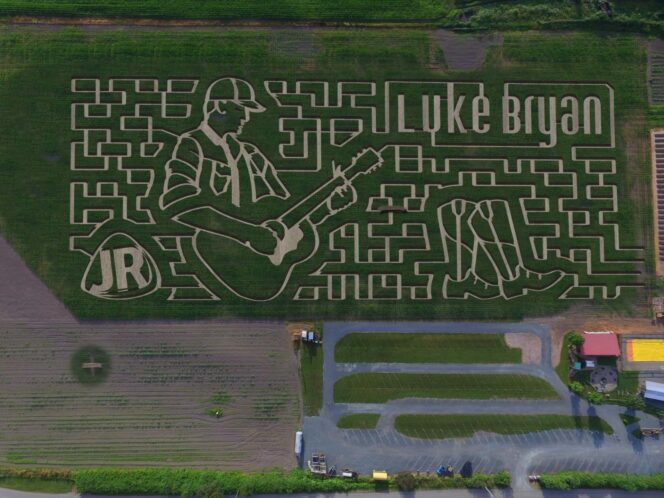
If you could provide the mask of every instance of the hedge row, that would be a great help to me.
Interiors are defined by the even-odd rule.
[[[74,480],[73,471],[66,469],[24,469],[4,468],[0,467],[0,478],[17,478],[32,479],[55,480],[61,480],[72,481]]]
[[[77,490],[82,493],[113,495],[175,495],[186,496],[199,495],[205,497],[239,494],[243,496],[258,494],[345,492],[356,490],[374,490],[376,485],[369,477],[360,477],[356,480],[334,479],[322,479],[302,470],[295,470],[288,472],[277,470],[259,473],[225,472],[217,471],[162,469],[85,469],[74,471],[74,479]],[[416,487],[424,489],[503,487],[510,486],[510,475],[506,472],[500,472],[492,475],[478,473],[469,478],[440,478],[436,476],[418,476]],[[391,480],[387,486],[394,487],[395,483]]]
[[[453,477],[440,478],[434,475],[421,476],[423,475],[416,475],[415,480],[417,489],[442,489],[465,488],[473,489],[478,488],[508,488],[511,484],[511,475],[506,471],[500,471],[493,474],[474,473],[472,476],[464,478],[457,474]],[[397,484],[391,481],[392,486]]]
[[[307,493],[347,492],[357,490],[374,490],[377,486],[369,477],[363,476],[353,480],[337,478],[331,479],[322,479],[304,470],[285,471],[277,470],[257,473],[227,472],[209,470],[167,469],[152,468],[141,469],[94,468],[75,470],[26,470],[0,469],[0,476],[48,479],[65,479],[73,481],[78,492],[82,494],[117,495],[178,495],[183,497],[198,496],[205,498],[216,498],[225,495],[237,495]],[[415,475],[415,487],[422,489],[478,488],[508,487],[511,481],[509,473],[502,471],[495,474],[476,473],[467,479],[457,475],[451,478],[440,478],[434,475]],[[397,488],[395,479],[381,485],[393,488]]]
[[[574,471],[565,471],[554,474],[545,474],[540,476],[539,483],[543,488],[548,489],[565,490],[583,488],[601,488],[620,489],[628,491],[647,490],[664,490],[664,473],[647,475],[635,474],[603,473],[582,472]]]
[[[81,493],[109,495],[171,495],[189,496],[203,494],[239,495],[328,492],[343,492],[362,489],[372,489],[372,484],[366,477],[353,482],[340,479],[329,479],[325,480],[313,478],[310,473],[300,470],[285,472],[277,470],[259,473],[225,472],[209,470],[174,469],[129,469],[99,468],[97,469],[83,469],[74,471],[74,480],[77,490]]]

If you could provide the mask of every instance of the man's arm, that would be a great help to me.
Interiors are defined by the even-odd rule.
[[[273,254],[277,246],[278,240],[278,227],[256,225],[224,213],[210,206],[203,206],[199,205],[174,216],[174,220],[189,227],[233,239],[249,247],[258,252],[269,256]],[[189,201],[185,200],[185,204]]]
[[[282,199],[287,199],[290,195],[288,191],[279,178],[277,173],[273,165],[265,155],[254,145],[250,143],[244,143],[244,151],[245,158],[251,166],[255,174],[261,179],[265,186],[261,189],[259,185],[255,185],[256,190],[254,202],[267,195],[275,196]]]
[[[200,179],[202,163],[202,154],[198,143],[190,137],[180,137],[171,158],[166,164],[166,176],[162,193],[159,200],[160,208],[168,212],[179,212],[184,208],[182,201],[196,197],[200,194]]]

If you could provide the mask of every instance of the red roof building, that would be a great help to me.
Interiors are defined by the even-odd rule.
[[[579,352],[582,356],[605,356],[620,357],[620,349],[617,336],[614,332],[607,331],[597,332],[586,332],[583,333],[584,341],[583,345],[580,347]]]

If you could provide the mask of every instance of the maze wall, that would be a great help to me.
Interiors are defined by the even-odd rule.
[[[545,291],[560,299],[616,298],[625,287],[639,286],[638,267],[642,251],[623,245],[620,234],[613,90],[609,85],[570,83],[512,83],[489,87],[481,82],[412,81],[251,81],[224,76],[215,82],[192,79],[73,79],[71,127],[78,138],[71,143],[70,249],[85,256],[87,267],[81,267],[81,290],[100,299],[137,299],[158,291],[167,300],[331,301],[335,300],[436,301],[452,299],[511,299]]]

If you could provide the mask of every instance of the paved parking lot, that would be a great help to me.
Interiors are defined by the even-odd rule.
[[[324,345],[324,404],[319,417],[306,417],[304,423],[305,445],[305,460],[312,451],[326,452],[330,464],[366,472],[380,468],[392,472],[403,470],[434,471],[440,463],[451,464],[458,469],[467,461],[471,461],[475,471],[490,472],[506,469],[512,473],[517,488],[525,488],[527,474],[570,469],[601,471],[640,472],[664,471],[664,438],[640,440],[634,437],[618,418],[625,408],[613,405],[594,406],[571,394],[556,374],[551,364],[551,341],[546,327],[533,324],[446,322],[329,322],[325,324]],[[516,333],[533,333],[541,339],[541,364],[500,365],[404,364],[338,364],[333,360],[336,342],[350,332],[365,332]],[[333,388],[335,381],[347,374],[367,371],[384,372],[480,373],[490,371],[505,373],[525,373],[546,379],[560,396],[560,400],[461,400],[401,399],[382,404],[335,404],[333,398]],[[613,427],[614,434],[610,435],[582,430],[554,430],[536,433],[513,435],[477,433],[472,437],[440,440],[423,440],[403,436],[393,429],[395,416],[406,413],[512,413],[521,415],[547,413],[601,417]],[[369,412],[382,414],[377,428],[370,430],[342,430],[335,427],[339,416],[350,412]],[[643,426],[660,426],[659,419],[640,413]]]

